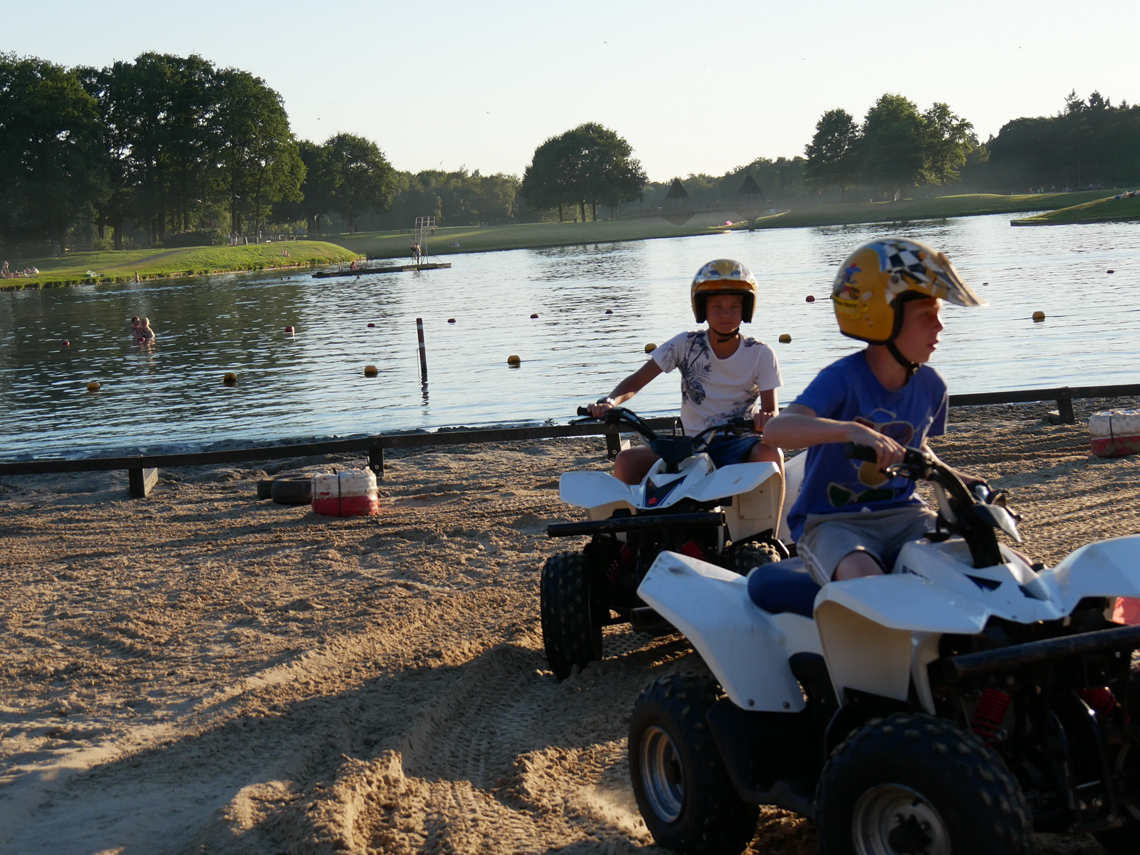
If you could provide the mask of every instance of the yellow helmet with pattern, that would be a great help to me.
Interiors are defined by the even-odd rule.
[[[704,323],[707,317],[706,304],[708,297],[712,295],[739,295],[743,297],[742,321],[751,322],[755,308],[757,289],[756,281],[747,266],[740,262],[728,259],[717,259],[704,265],[693,278],[691,286],[691,300],[693,310],[697,323]]]
[[[915,297],[936,297],[963,307],[978,307],[988,305],[964,281],[945,255],[912,240],[887,238],[869,243],[856,250],[841,264],[834,283],[831,298],[840,329],[844,335],[873,344],[886,345],[894,341],[902,328],[904,302]]]

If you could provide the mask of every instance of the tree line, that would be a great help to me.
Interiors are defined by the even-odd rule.
[[[859,122],[841,107],[824,112],[802,157],[754,160],[720,176],[698,175],[651,183],[625,138],[595,122],[580,125],[539,144],[522,177],[466,171],[395,171],[375,142],[353,134],[339,133],[320,143],[295,139],[280,95],[259,78],[239,69],[217,67],[206,59],[149,52],[104,68],[66,68],[38,59],[0,53],[0,239],[8,244],[49,239],[58,252],[68,234],[85,230],[105,245],[123,249],[125,234],[151,247],[223,240],[225,233],[249,233],[286,223],[309,231],[408,228],[417,216],[434,216],[440,224],[457,225],[597,217],[600,206],[612,216],[635,216],[675,208],[738,207],[742,193],[753,209],[778,202],[857,198],[897,199],[921,187],[1006,193],[1132,183],[1140,179],[1140,107],[1112,103],[1095,91],[1085,100],[1071,92],[1056,116],[1014,119],[981,144],[971,123],[942,102],[923,110],[900,94],[884,93]]]
[[[238,69],[219,68],[199,56],[182,57],[151,52],[104,68],[79,67],[68,69],[40,59],[0,54],[0,241],[15,244],[48,240],[58,253],[68,232],[86,226],[106,245],[122,250],[126,233],[131,230],[145,246],[170,246],[225,241],[225,234],[255,233],[281,223],[302,224],[315,234],[334,217],[351,232],[362,218],[391,214],[391,227],[407,227],[415,216],[430,215],[452,223],[513,220],[519,215],[518,178],[453,172],[402,173],[395,171],[374,141],[342,132],[321,143],[295,139],[280,95],[259,78]]]
[[[869,109],[861,124],[840,107],[822,114],[813,137],[805,149],[804,179],[818,190],[836,190],[844,200],[852,188],[868,189],[874,198],[896,198],[919,186],[941,189],[953,184],[969,190],[1005,193],[1047,189],[1079,189],[1092,186],[1123,186],[1140,180],[1140,109],[1123,102],[1117,107],[1095,90],[1086,101],[1070,91],[1063,109],[1056,116],[1012,119],[984,143],[979,143],[971,123],[954,113],[946,103],[936,103],[924,112],[904,96],[886,93]]]

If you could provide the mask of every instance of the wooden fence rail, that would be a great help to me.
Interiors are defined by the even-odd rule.
[[[369,466],[381,476],[384,471],[384,450],[579,436],[605,435],[609,456],[614,457],[621,446],[619,432],[611,427],[593,423],[510,428],[442,430],[430,433],[384,434],[353,439],[192,453],[81,459],[51,459],[0,463],[0,476],[69,473],[74,472],[128,470],[131,497],[144,499],[156,480],[158,468],[238,463],[332,454],[367,453]],[[1095,398],[1140,397],[1140,384],[1022,390],[949,396],[951,406],[965,406],[1056,401],[1062,422],[1075,424],[1072,400]],[[674,422],[673,418],[646,419],[654,430],[668,429]]]

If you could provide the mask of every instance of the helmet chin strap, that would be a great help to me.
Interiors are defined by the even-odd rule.
[[[726,343],[736,338],[739,334],[740,327],[739,326],[727,334],[722,334],[714,330],[712,330],[716,337],[717,343]]]
[[[920,365],[905,358],[895,345],[894,341],[887,343],[887,349],[892,356],[907,372],[907,382],[916,373]]]

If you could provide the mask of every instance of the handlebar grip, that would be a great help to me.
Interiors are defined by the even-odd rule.
[[[848,458],[861,460],[869,462],[877,462],[878,457],[875,451],[872,447],[851,442],[847,442],[844,447],[844,455]]]
[[[590,417],[590,411],[585,407],[577,407],[577,415],[579,416]]]

